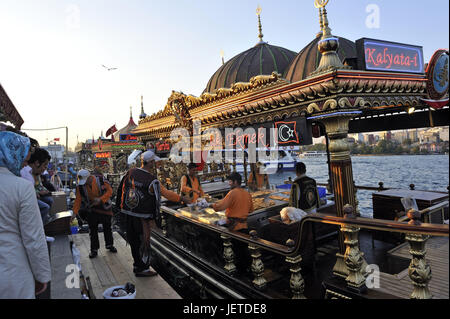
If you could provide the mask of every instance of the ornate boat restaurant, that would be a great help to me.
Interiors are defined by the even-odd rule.
[[[448,248],[448,225],[442,225],[448,218],[448,192],[416,192],[413,187],[401,193],[379,187],[374,194],[374,219],[360,218],[347,135],[353,133],[408,129],[449,125],[448,90],[448,50],[438,49],[426,64],[421,46],[366,38],[353,41],[331,33],[325,1],[316,0],[320,21],[320,31],[300,53],[264,42],[259,12],[259,43],[225,62],[212,76],[200,97],[173,91],[163,109],[140,120],[133,132],[148,149],[163,144],[166,150],[175,147],[183,137],[187,138],[190,162],[202,151],[206,154],[215,147],[225,150],[231,147],[241,151],[260,146],[269,151],[284,146],[312,144],[312,137],[326,136],[328,154],[330,203],[298,222],[287,225],[280,221],[279,211],[288,204],[272,193],[272,204],[259,206],[248,218],[249,235],[229,231],[214,222],[222,217],[211,212],[191,210],[166,202],[162,208],[162,224],[152,232],[153,266],[168,281],[194,295],[203,297],[262,298],[415,298],[448,297],[448,271],[444,292],[428,284],[431,278],[430,266],[425,263],[425,244],[429,238],[444,239]],[[382,281],[386,289],[369,289],[366,284],[369,271],[367,259],[377,263],[373,238],[399,245],[389,247],[393,252],[411,246],[409,274],[404,281],[394,280],[392,273],[382,269]],[[414,197],[419,204],[420,212],[402,212],[401,197]],[[328,246],[333,260],[320,260],[321,245],[335,235],[334,250]],[[237,266],[242,259],[242,247],[248,250],[252,260],[250,270],[240,271]],[[214,189],[214,196],[221,198],[228,192],[225,187],[221,190]],[[317,277],[307,277],[310,272],[323,274],[317,286]],[[260,133],[260,128],[272,128],[275,134]],[[372,247],[366,245],[367,238],[372,238]],[[199,135],[207,135],[206,139],[195,140]],[[201,164],[209,159],[199,156]],[[232,158],[234,171],[237,158]],[[245,133],[252,127],[254,134]],[[218,164],[223,170],[227,163]],[[257,193],[252,198],[266,195]]]

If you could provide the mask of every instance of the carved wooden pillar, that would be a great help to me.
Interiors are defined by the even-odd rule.
[[[251,270],[252,270],[254,277],[253,283],[254,287],[258,289],[263,290],[266,286],[267,281],[264,277],[264,265],[261,259],[261,254],[258,246],[251,244],[249,244],[248,249],[249,247],[250,254],[252,258]],[[257,233],[255,230],[251,230],[253,231],[250,231],[250,235],[253,239],[257,239]]]
[[[164,236],[167,236],[167,225],[166,218],[164,213],[161,213],[161,228]]]
[[[304,295],[305,282],[302,276],[300,262],[301,264],[302,258],[300,254],[292,257],[286,257],[286,261],[290,266],[291,277],[290,280],[290,286],[292,293],[292,299],[306,299]],[[293,240],[289,239],[286,243],[287,246],[291,248],[296,244]]]
[[[332,188],[336,205],[337,217],[344,217],[344,205],[349,204],[357,211],[357,207],[351,159],[350,154],[350,149],[347,141],[348,133],[348,124],[352,117],[346,114],[345,114],[319,120],[324,124],[329,141],[331,178],[332,178]],[[342,233],[339,234],[339,251],[337,255],[337,262],[332,272],[336,275],[345,278],[349,275],[348,271],[343,259],[345,250],[344,239]]]
[[[418,234],[407,234],[406,239],[410,245],[410,251],[412,258],[408,271],[409,276],[413,283],[414,287],[413,291],[410,297],[412,299],[431,299],[432,295],[428,287],[428,284],[432,277],[431,269],[425,258],[426,252],[425,246],[429,236]],[[410,219],[409,224],[420,225],[421,221],[420,220],[421,216],[419,212],[410,209],[407,214]]]
[[[234,263],[234,254],[230,237],[225,235],[221,235],[221,237],[223,241],[223,245],[224,249],[223,252],[223,256],[225,261],[225,265],[224,268],[227,273],[231,275],[235,274],[236,268],[236,267]]]

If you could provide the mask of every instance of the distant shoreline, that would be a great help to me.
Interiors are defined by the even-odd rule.
[[[439,155],[448,156],[448,154],[351,154],[351,156],[365,156],[363,157],[370,156],[432,156]]]

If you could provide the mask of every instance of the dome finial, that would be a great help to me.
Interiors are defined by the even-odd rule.
[[[143,100],[143,95],[141,95],[141,110],[140,119],[142,119],[148,116],[146,114],[144,111]]]
[[[318,43],[318,48],[322,55],[319,66],[310,76],[314,76],[319,74],[325,72],[338,69],[343,69],[347,68],[344,66],[337,53],[337,51],[339,48],[339,39],[332,36],[331,31],[327,17],[327,12],[325,6],[328,4],[329,0],[315,0],[314,6],[319,9],[320,15],[320,20],[322,35],[321,39]]]
[[[222,62],[222,66],[224,63],[224,52],[222,49],[220,52]]]
[[[260,17],[262,10],[261,5],[260,7],[259,3],[256,12],[256,13],[258,17],[258,24],[259,34],[258,36],[260,40],[259,43],[263,43],[264,41],[263,42],[262,26]]]
[[[132,106],[130,106],[130,120],[132,117]]]

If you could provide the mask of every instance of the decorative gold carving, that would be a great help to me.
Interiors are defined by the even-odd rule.
[[[302,260],[301,254],[293,257],[286,257],[286,261],[290,266],[291,277],[290,280],[290,286],[292,293],[292,299],[306,299],[304,295],[305,282],[302,276],[300,264]],[[289,247],[293,248],[294,244],[295,244],[293,240],[289,239],[286,244]]]
[[[234,253],[232,247],[231,239],[230,237],[225,235],[221,235],[221,237],[223,241],[224,250],[223,251],[223,256],[225,261],[225,265],[224,268],[227,273],[231,275],[235,274],[236,268],[236,267],[234,263]]]
[[[365,288],[365,277],[362,270],[362,265],[364,264],[364,260],[363,256],[358,247],[358,236],[360,228],[345,225],[341,227],[342,234],[343,232],[345,238],[344,242],[346,245],[346,250],[344,256],[345,263],[349,272],[349,274],[346,279],[347,284],[350,288],[354,288],[360,290]]]
[[[161,226],[163,234],[163,236],[167,236],[167,225],[166,218],[164,213],[161,213]]]
[[[349,297],[338,293],[328,289],[326,289],[325,294],[325,299],[344,299],[348,300],[353,299]]]
[[[250,245],[248,246],[252,260],[251,269],[254,276],[254,280],[252,282],[255,288],[262,290],[266,287],[266,283],[267,283],[266,279],[264,277],[264,265],[261,259],[261,254],[258,246],[252,244],[248,244]],[[255,230],[251,230],[250,234],[253,239],[257,239],[257,234]]]
[[[337,257],[335,266],[334,266],[332,271],[333,273],[333,275],[343,278],[347,278],[349,274],[349,272],[344,260],[344,255],[339,253],[337,253],[336,256]]]
[[[412,299],[431,299],[432,295],[428,288],[428,284],[432,277],[431,269],[427,262],[425,258],[426,252],[425,246],[426,242],[429,237],[427,236],[416,234],[407,234],[406,239],[410,245],[410,251],[412,258],[408,271],[409,276],[413,282],[414,288],[412,293],[410,297]]]

